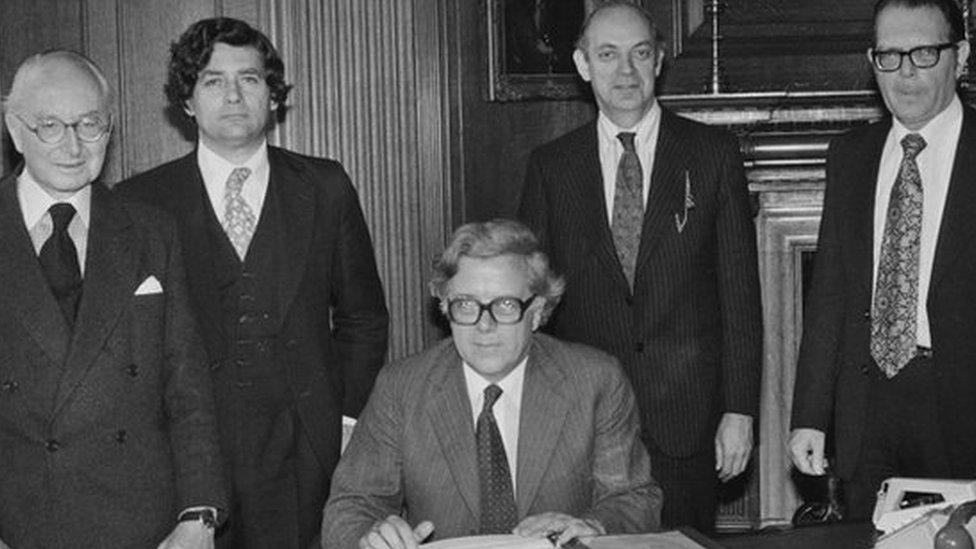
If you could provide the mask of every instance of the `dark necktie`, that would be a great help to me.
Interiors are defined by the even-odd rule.
[[[53,223],[53,233],[42,246],[38,257],[45,277],[59,305],[69,328],[73,327],[82,288],[82,282],[76,248],[68,233],[68,227],[75,214],[75,209],[71,204],[59,203],[51,206],[49,210]]]
[[[879,261],[872,316],[871,354],[882,371],[890,378],[896,375],[917,353],[916,341],[920,240],[922,220],[923,193],[920,174],[915,158],[927,144],[919,134],[911,133],[902,138],[903,157],[896,180],[890,195]]]
[[[634,144],[635,132],[620,132],[617,137],[625,147],[618,164],[616,178],[611,229],[617,255],[628,283],[633,289],[637,258],[640,243],[644,212],[642,185],[643,178],[641,165]]]
[[[480,534],[509,534],[516,524],[517,513],[510,473],[504,446],[492,409],[494,404],[502,393],[502,389],[493,384],[484,389],[484,406],[478,418],[476,432],[478,472],[480,487],[480,504],[481,508],[480,527]]]

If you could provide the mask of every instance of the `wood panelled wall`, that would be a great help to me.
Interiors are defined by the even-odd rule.
[[[115,129],[103,179],[111,183],[189,152],[194,146],[195,132],[182,113],[168,110],[162,89],[171,42],[197,19],[221,15],[244,19],[266,32],[277,45],[286,63],[286,78],[294,85],[284,122],[271,135],[272,142],[306,154],[335,158],[343,163],[357,188],[374,243],[391,313],[391,360],[416,351],[439,336],[425,288],[432,257],[442,248],[454,220],[453,174],[460,162],[457,144],[459,118],[456,77],[456,43],[448,39],[455,14],[452,0],[4,0],[0,24],[0,89],[6,92],[17,65],[26,55],[58,46],[84,51],[101,66],[117,91]],[[5,136],[0,159],[5,174],[16,161]]]

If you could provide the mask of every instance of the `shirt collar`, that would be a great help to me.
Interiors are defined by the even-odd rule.
[[[896,143],[900,143],[902,138],[911,133],[918,133],[924,138],[927,144],[933,144],[948,139],[953,135],[951,131],[953,124],[959,124],[963,115],[962,105],[958,95],[955,95],[949,105],[929,121],[925,126],[914,132],[905,127],[896,117],[892,117],[892,131]]]
[[[519,364],[501,380],[494,383],[502,389],[502,396],[507,394],[513,397],[520,396],[528,357],[526,356]],[[480,397],[488,386],[492,384],[467,363],[462,361],[466,384],[469,396],[474,397]],[[480,410],[474,410],[475,414],[480,413]]]
[[[260,146],[250,158],[242,164],[238,165],[229,162],[205,145],[202,141],[198,141],[197,154],[198,164],[205,182],[212,182],[223,186],[233,169],[240,167],[245,167],[251,169],[251,177],[259,178],[262,173],[267,173],[269,163],[268,159],[267,140],[263,140]]]
[[[79,218],[86,228],[90,226],[91,191],[91,183],[85,186],[67,199],[57,200],[47,193],[25,168],[17,179],[17,193],[25,225],[29,229],[33,228],[43,217],[52,205],[62,202],[71,204],[75,208],[77,218]]]
[[[659,121],[661,114],[661,108],[659,102],[655,99],[650,109],[634,127],[630,128],[621,128],[614,123],[601,111],[598,116],[598,125],[602,133],[613,142],[618,142],[617,135],[621,132],[631,132],[635,133],[635,147],[639,150],[649,142]]]

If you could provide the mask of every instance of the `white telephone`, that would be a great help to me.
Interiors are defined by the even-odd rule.
[[[923,479],[917,478],[891,478],[883,482],[879,490],[873,518],[876,529],[885,534],[876,541],[875,547],[879,549],[913,549],[933,547],[936,534],[949,522],[950,514],[964,503],[976,500],[976,480]],[[963,523],[970,536],[976,537],[976,522],[965,518]]]

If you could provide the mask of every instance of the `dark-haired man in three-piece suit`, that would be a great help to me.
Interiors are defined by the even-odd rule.
[[[717,479],[727,480],[743,472],[749,460],[753,436],[753,420],[758,412],[762,333],[754,224],[736,141],[730,134],[678,117],[658,105],[654,92],[663,57],[660,37],[648,12],[630,3],[611,0],[589,15],[574,56],[579,74],[592,85],[599,112],[598,119],[534,151],[529,161],[519,214],[539,235],[556,268],[567,277],[567,291],[547,330],[558,337],[592,345],[616,355],[633,383],[641,412],[644,441],[650,453],[653,470],[665,493],[662,522],[667,526],[692,525],[707,533],[714,528]]]
[[[232,475],[231,514],[227,530],[218,534],[218,546],[238,548],[306,548],[315,543],[333,469],[340,456],[342,414],[355,417],[364,405],[386,352],[388,316],[368,231],[355,190],[340,163],[327,159],[310,157],[267,145],[266,133],[288,94],[282,59],[266,36],[245,22],[227,17],[197,21],[173,45],[166,91],[172,106],[193,118],[199,135],[196,151],[125,181],[118,190],[167,210],[176,217],[184,244],[191,296],[202,327],[216,389],[221,442]]]

